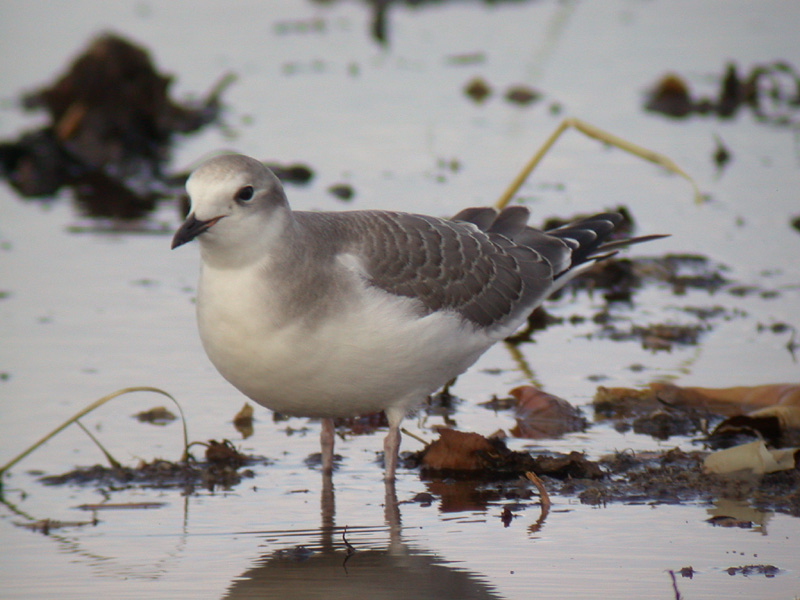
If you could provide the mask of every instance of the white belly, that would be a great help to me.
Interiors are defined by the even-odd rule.
[[[406,411],[448,381],[468,368],[495,340],[478,332],[453,313],[436,313],[422,317],[414,314],[412,300],[393,296],[373,288],[364,289],[365,294],[356,296],[330,318],[308,322],[280,317],[285,313],[265,286],[253,282],[250,271],[234,271],[201,278],[197,309],[200,334],[205,349],[213,364],[226,379],[251,399],[270,409],[290,415],[320,417],[349,416],[389,409]]]

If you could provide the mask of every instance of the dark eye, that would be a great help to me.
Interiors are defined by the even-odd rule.
[[[252,199],[254,195],[254,188],[251,186],[245,186],[238,190],[235,197],[236,200],[242,202],[246,202]]]

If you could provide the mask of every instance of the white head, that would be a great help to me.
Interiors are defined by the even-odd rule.
[[[215,157],[205,162],[193,172],[187,180],[186,187],[191,203],[191,210],[186,220],[173,236],[172,249],[198,238],[204,261],[224,267],[242,266],[263,257],[291,223],[291,214],[282,185],[276,176],[258,160],[242,155],[230,154]]]

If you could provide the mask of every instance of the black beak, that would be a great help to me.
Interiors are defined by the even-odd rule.
[[[202,221],[197,219],[194,214],[190,214],[181,226],[176,232],[172,240],[171,249],[174,249],[190,241],[208,229],[221,219],[222,216],[213,218],[206,221]]]

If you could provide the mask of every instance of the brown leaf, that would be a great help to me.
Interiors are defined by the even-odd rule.
[[[429,445],[422,458],[422,466],[433,470],[446,470],[469,471],[482,469],[486,465],[479,453],[484,452],[491,452],[493,448],[492,444],[482,435],[470,432],[461,432],[447,428],[439,428],[438,432],[440,437]]]
[[[565,400],[544,392],[533,386],[521,386],[513,389],[509,392],[517,401],[515,410],[516,426],[509,431],[514,437],[530,439],[553,438],[561,436],[566,433],[584,430],[586,423],[579,410]]]
[[[800,386],[791,384],[773,384],[754,386],[741,386],[725,388],[681,387],[663,383],[652,383],[649,388],[660,397],[671,404],[687,405],[730,414],[740,413],[747,409],[764,407],[786,402],[791,404],[800,405]]]
[[[736,415],[754,409],[777,405],[788,406],[800,406],[800,386],[793,384],[773,384],[754,386],[741,386],[725,388],[681,387],[670,383],[654,382],[644,389],[616,388],[598,387],[594,400],[595,407],[613,416],[623,416],[632,412],[641,412],[645,409],[663,407],[662,403],[677,407],[689,407],[725,415]]]

